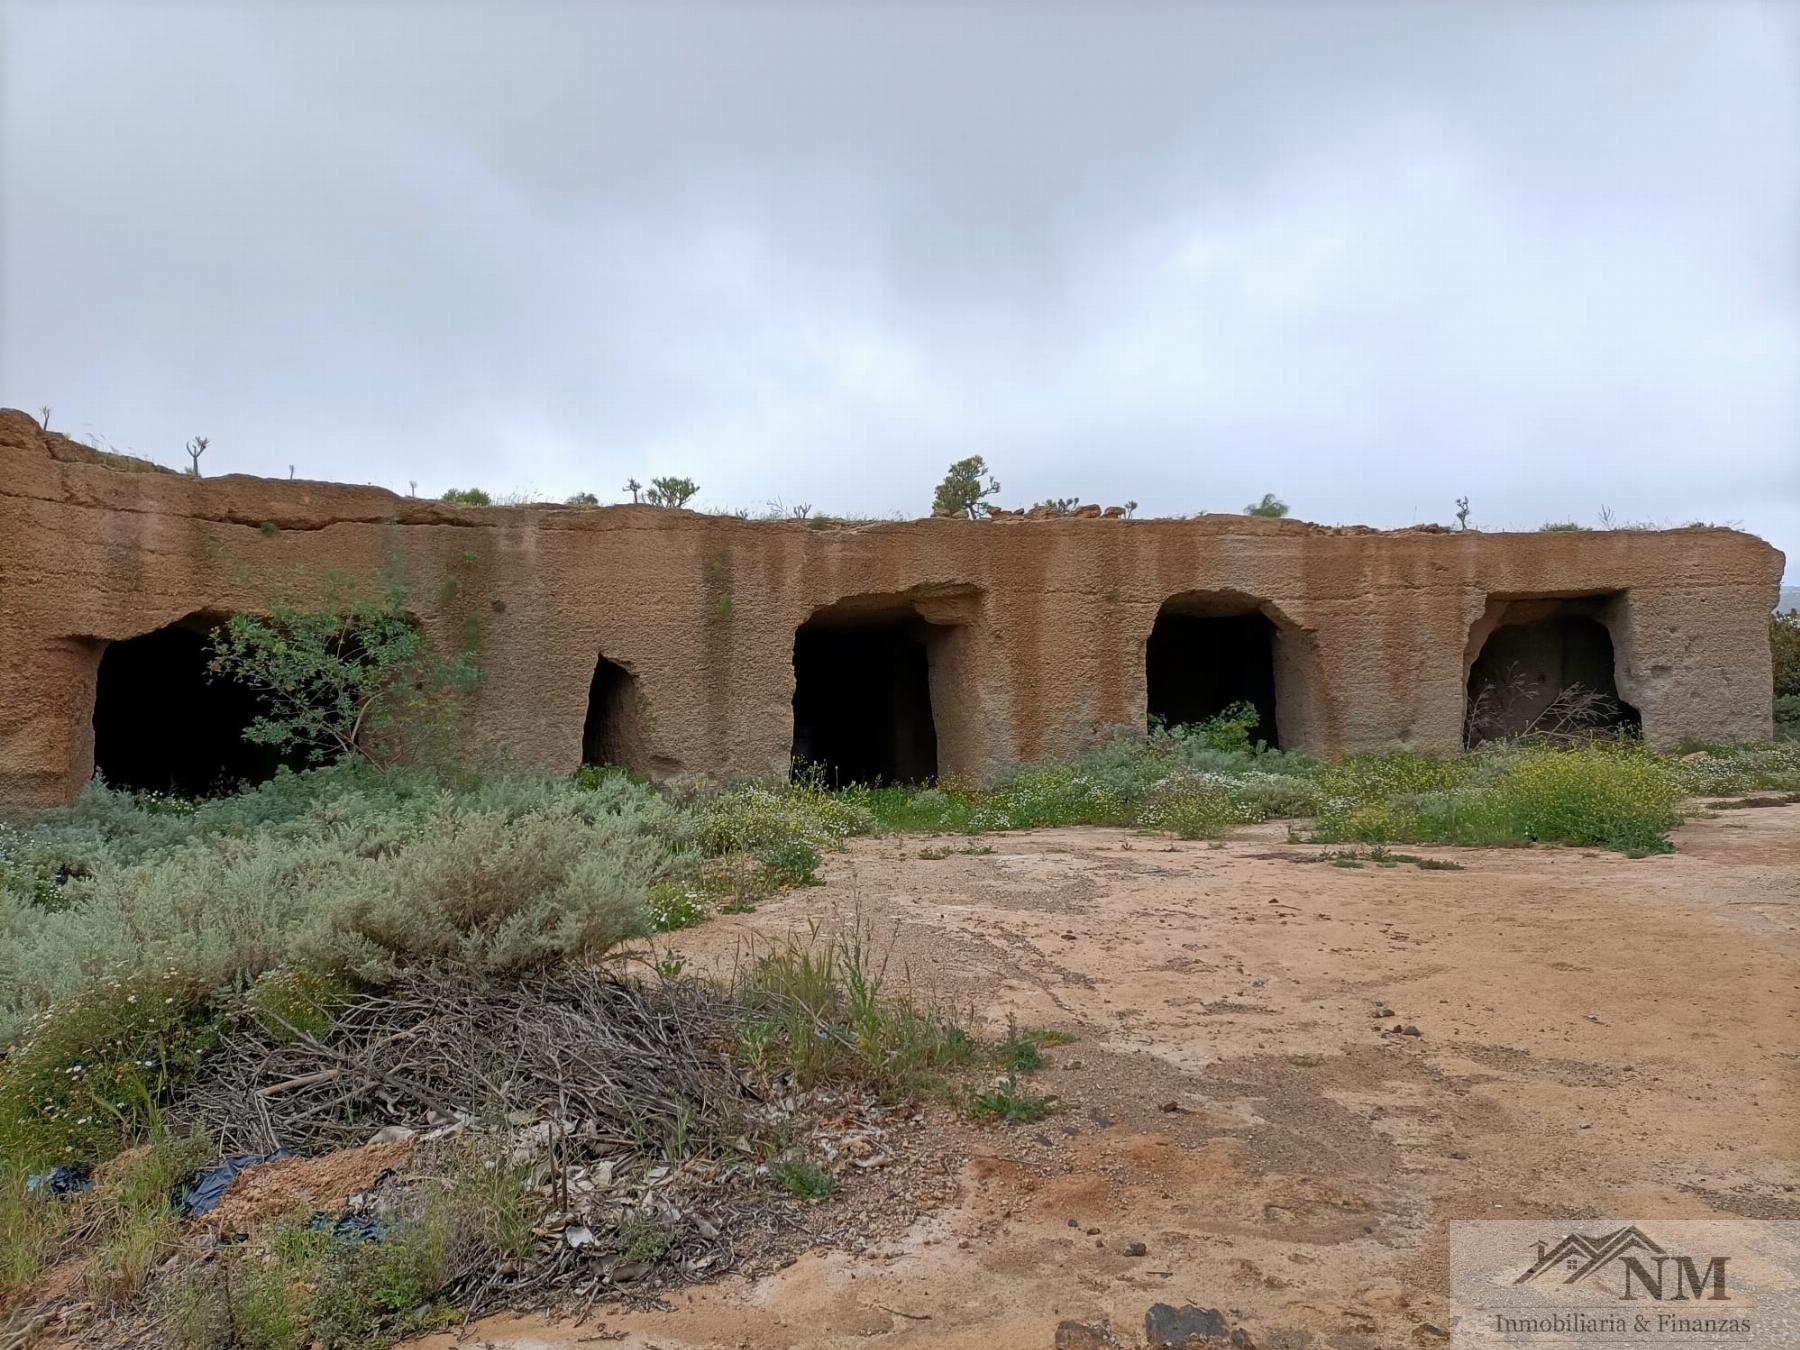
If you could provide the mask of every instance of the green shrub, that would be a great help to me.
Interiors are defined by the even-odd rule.
[[[1248,751],[1252,749],[1251,733],[1260,726],[1261,715],[1252,703],[1240,701],[1231,704],[1212,718],[1184,730],[1190,736],[1199,740],[1210,749],[1231,752]]]
[[[385,1346],[411,1335],[444,1329],[456,1319],[448,1292],[471,1277],[486,1279],[500,1262],[535,1258],[544,1204],[530,1186],[529,1167],[467,1147],[442,1160],[442,1168],[383,1219],[383,1234],[376,1242],[344,1238],[294,1222],[281,1227],[255,1252],[239,1246],[217,1248],[209,1261],[187,1263],[157,1299],[168,1335],[175,1344],[202,1350],[249,1346],[286,1350],[309,1344],[337,1347]]]
[[[1311,813],[1320,801],[1310,760],[1252,746],[1250,736],[1258,718],[1251,704],[1236,704],[1209,722],[1173,728],[1155,727],[1146,737],[1122,732],[1072,762],[1025,765],[987,789],[946,784],[916,789],[893,787],[851,789],[844,794],[866,805],[875,828],[885,831],[965,833],[1080,824],[1123,825],[1190,831],[1195,838],[1213,834],[1231,823]]]
[[[882,832],[910,832],[973,833],[972,818],[977,807],[971,795],[938,786],[914,789],[901,786],[853,789],[867,805],[873,829]]]
[[[1560,752],[1531,755],[1504,770],[1487,792],[1503,838],[1578,845],[1591,845],[1636,852],[1667,849],[1667,833],[1681,822],[1676,808],[1683,793],[1670,763],[1639,752],[1579,748]]]
[[[668,859],[659,841],[644,832],[639,822],[592,812],[576,801],[560,801],[517,816],[446,805],[410,846],[337,869],[336,885],[312,894],[319,908],[304,916],[293,935],[293,950],[301,966],[382,983],[419,964],[448,964],[486,975],[513,974],[559,960],[594,956],[648,930],[643,899]]]
[[[282,966],[380,983],[419,963],[445,963],[485,973],[516,972],[562,958],[594,955],[649,929],[643,906],[648,887],[677,865],[689,826],[651,790],[620,781],[587,792],[564,780],[525,777],[492,780],[457,795],[445,792],[386,811],[339,800],[284,829],[193,838],[128,865],[99,861],[90,874],[62,884],[62,907],[50,913],[0,893],[0,1023],[18,1021],[90,984],[97,970],[122,979],[171,970],[210,989],[239,986]]]
[[[699,485],[687,477],[665,476],[652,479],[650,487],[645,491],[644,499],[648,504],[673,509],[683,508],[699,491]]]
[[[618,1225],[615,1236],[619,1255],[626,1260],[652,1265],[662,1260],[674,1244],[674,1235],[660,1219],[647,1214],[632,1212],[624,1216]]]
[[[811,885],[815,883],[817,870],[822,860],[819,851],[804,839],[791,839],[765,847],[758,857],[774,879],[781,884],[791,886]]]
[[[443,785],[429,774],[391,769],[377,770],[359,761],[304,771],[279,770],[272,780],[235,795],[195,802],[113,789],[97,780],[86,787],[74,807],[46,812],[29,828],[0,834],[0,854],[31,862],[40,871],[55,869],[54,884],[89,875],[105,864],[141,861],[193,842],[271,833],[290,838],[364,828],[371,820],[420,822],[443,795]]]
[[[209,671],[256,693],[261,710],[242,733],[247,742],[303,753],[315,764],[330,758],[392,758],[397,750],[416,750],[433,731],[444,736],[443,722],[454,700],[480,678],[471,649],[449,656],[440,653],[409,618],[405,583],[396,576],[378,596],[361,595],[347,583],[337,581],[325,607],[313,610],[276,605],[268,615],[238,613],[213,634]]]
[[[1800,736],[1800,694],[1777,695],[1774,701],[1774,715],[1777,739],[1785,739]]]
[[[105,1308],[123,1307],[135,1301],[179,1239],[179,1194],[189,1178],[217,1155],[204,1133],[167,1134],[157,1131],[150,1143],[95,1170],[92,1194],[69,1199],[54,1197],[46,1188],[33,1191],[29,1178],[34,1169],[25,1158],[9,1153],[0,1177],[0,1310],[25,1289],[76,1242],[85,1259],[83,1277],[91,1296]]]
[[[1315,815],[1319,809],[1321,800],[1320,788],[1311,778],[1292,773],[1272,773],[1253,770],[1228,781],[1227,791],[1245,818],[1254,821]]]
[[[829,1198],[837,1193],[838,1183],[831,1173],[807,1158],[790,1155],[778,1159],[771,1169],[776,1181],[791,1194],[799,1198],[812,1200]]]
[[[683,868],[694,823],[652,790],[619,778],[588,789],[545,777],[503,777],[451,793],[417,776],[340,769],[282,776],[262,790],[181,812],[152,808],[127,795],[95,787],[74,809],[5,836],[0,904],[0,1041],[17,1041],[0,1063],[0,1150],[10,1162],[105,1158],[151,1125],[158,1104],[216,1042],[219,1018],[243,1011],[277,1037],[283,1021],[316,1035],[354,984],[380,984],[426,964],[498,976],[598,954],[650,928],[645,902],[651,886]]]
[[[440,500],[447,504],[458,506],[488,506],[492,504],[492,498],[485,490],[478,488],[469,488],[465,489],[453,488],[445,491]]]
[[[438,1297],[448,1274],[446,1257],[452,1235],[447,1213],[436,1207],[421,1217],[388,1222],[382,1240],[368,1243],[332,1242],[319,1265],[305,1306],[308,1337],[328,1347],[356,1347],[380,1345],[442,1327],[454,1319],[454,1311]]]
[[[1280,519],[1287,516],[1290,508],[1287,504],[1279,499],[1272,493],[1265,493],[1259,502],[1246,506],[1244,513],[1249,516]]]
[[[935,489],[932,510],[933,516],[978,519],[983,509],[984,500],[1000,492],[1000,484],[988,472],[984,459],[980,456],[972,456],[952,463],[944,480]]]
[[[708,915],[705,903],[691,884],[680,881],[661,881],[649,888],[646,905],[651,928],[658,932],[676,931],[700,922]]]
[[[1770,623],[1770,640],[1773,669],[1773,692],[1778,697],[1800,697],[1800,611],[1790,610],[1772,615]]]
[[[848,837],[871,832],[875,823],[860,794],[830,792],[814,781],[783,785],[746,783],[718,793],[688,792],[686,799],[699,818],[699,843],[706,856],[759,855],[798,840],[818,850],[837,849]]]
[[[1083,766],[1048,763],[1026,766],[982,796],[970,818],[971,827],[982,830],[1051,827],[1078,824],[1132,824],[1132,812],[1127,797],[1101,777],[1085,771]]]
[[[578,786],[588,790],[595,790],[614,780],[635,781],[633,775],[622,766],[611,764],[597,764],[585,763],[577,769],[573,779]]]
[[[1014,1021],[1009,1019],[1007,1038],[996,1048],[996,1057],[1004,1068],[1014,1074],[1025,1074],[1035,1072],[1042,1067],[1043,1059],[1039,1040],[1028,1032],[1022,1031]]]

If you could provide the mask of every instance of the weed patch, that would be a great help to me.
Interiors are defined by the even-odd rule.
[[[789,1193],[799,1198],[811,1200],[826,1199],[836,1194],[838,1187],[837,1180],[827,1171],[807,1158],[787,1156],[779,1159],[772,1169],[776,1180]]]
[[[218,1027],[207,1004],[205,987],[192,979],[173,975],[110,983],[91,988],[57,1004],[38,1017],[0,1065],[0,1154],[11,1164],[35,1168],[60,1163],[99,1161],[125,1147],[155,1123],[157,1107],[172,1086],[187,1079],[205,1054],[218,1043]]]
[[[915,1092],[941,1073],[967,1065],[975,1048],[965,1020],[949,1008],[920,1004],[908,995],[887,991],[887,961],[866,925],[858,924],[850,932],[832,935],[815,925],[806,937],[793,937],[756,952],[739,978],[736,996],[752,1012],[757,1057],[767,1066],[777,1055],[803,1088],[837,1077],[860,1079],[887,1092]]]
[[[1046,1119],[1052,1108],[1052,1099],[1031,1091],[1020,1083],[1015,1076],[1008,1075],[987,1089],[969,1094],[966,1104],[967,1113],[975,1118],[1010,1123],[1033,1123]]]
[[[1043,1055],[1038,1042],[1033,1038],[1019,1031],[1015,1028],[1010,1029],[1008,1037],[997,1048],[996,1057],[1004,1068],[1014,1075],[1036,1072],[1043,1066]]]
[[[1546,843],[1594,846],[1637,853],[1666,850],[1668,833],[1678,822],[1682,783],[1672,763],[1632,748],[1595,746],[1567,749],[1513,748],[1443,760],[1414,756],[1359,757],[1325,767],[1319,775],[1325,794],[1313,837],[1320,842],[1431,842],[1475,846]]]

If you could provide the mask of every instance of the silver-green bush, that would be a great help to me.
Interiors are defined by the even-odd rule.
[[[175,972],[218,988],[244,984],[265,971],[286,965],[380,983],[421,964],[451,964],[481,973],[515,972],[562,958],[592,956],[647,928],[644,900],[651,885],[681,865],[693,825],[654,791],[619,779],[588,790],[563,780],[524,776],[494,779],[460,794],[325,772],[293,776],[281,808],[259,812],[242,802],[223,820],[202,807],[169,827],[147,826],[118,809],[117,794],[91,793],[77,810],[10,837],[0,850],[0,1042],[47,1004],[100,981]]]

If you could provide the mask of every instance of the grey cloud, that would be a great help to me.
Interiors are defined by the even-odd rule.
[[[211,434],[217,468],[366,480],[610,495],[629,473],[689,472],[715,507],[801,499],[833,511],[917,511],[950,458],[984,453],[1016,501],[1072,493],[1164,511],[1232,509],[1273,488],[1311,519],[1443,520],[1464,492],[1490,527],[1568,518],[1730,519],[1800,552],[1800,11],[1758,4],[1067,5],[33,4],[0,5],[0,402],[56,405],[60,425],[169,460],[188,434]]]

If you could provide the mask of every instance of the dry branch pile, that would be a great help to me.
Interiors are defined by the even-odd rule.
[[[171,1119],[202,1123],[229,1153],[317,1153],[401,1137],[416,1141],[411,1164],[350,1206],[363,1219],[407,1218],[442,1180],[457,1149],[520,1171],[531,1211],[536,1255],[522,1260],[485,1256],[457,1273],[445,1292],[468,1313],[632,1294],[705,1279],[787,1246],[803,1207],[774,1180],[781,1159],[803,1152],[831,1166],[881,1167],[895,1155],[890,1113],[858,1089],[800,1091],[783,1074],[761,1079],[733,1061],[745,1010],[724,992],[694,981],[635,982],[589,971],[569,971],[513,982],[422,981],[355,1001],[318,1037],[278,1018],[280,1040],[249,1024],[234,1032],[170,1109]]]
[[[508,982],[420,981],[352,1003],[323,1040],[282,1021],[287,1036],[273,1039],[252,1026],[230,1035],[199,1081],[178,1099],[173,1115],[205,1123],[225,1152],[315,1151],[365,1142],[384,1125],[426,1130],[457,1124],[529,1124],[580,1131],[585,1146],[597,1152],[735,1131],[758,1093],[730,1059],[740,1012],[724,995],[695,982],[639,984],[586,970]]]

